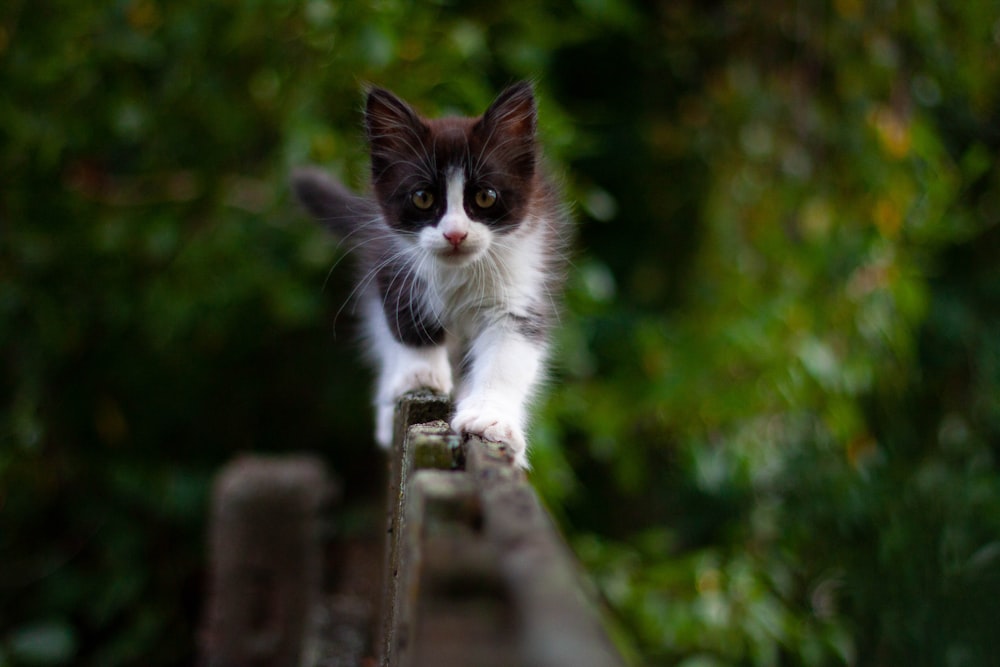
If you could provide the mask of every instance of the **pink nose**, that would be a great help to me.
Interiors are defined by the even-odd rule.
[[[446,239],[454,248],[458,248],[468,235],[468,232],[455,230],[456,231],[450,231],[443,234]]]

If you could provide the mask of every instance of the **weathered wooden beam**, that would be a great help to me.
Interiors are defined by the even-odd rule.
[[[494,556],[480,536],[480,512],[474,486],[465,474],[435,470],[420,470],[414,476],[407,509],[410,517],[407,523],[402,585],[405,593],[401,598],[400,616],[408,640],[399,647],[396,665],[418,665],[504,667],[517,664],[510,640],[513,627],[513,615]]]
[[[520,468],[514,466],[512,453],[503,445],[470,438],[462,444],[443,421],[450,407],[443,397],[417,396],[401,400],[393,460],[395,486],[390,486],[390,514],[387,544],[386,585],[383,591],[381,665],[388,667],[448,667],[452,665],[556,667],[566,665],[589,667],[617,666],[624,663],[609,638],[577,564]],[[422,414],[433,419],[428,423],[412,422],[412,416]]]
[[[389,467],[386,512],[386,545],[381,588],[380,620],[376,641],[381,664],[386,665],[395,664],[397,645],[407,640],[407,629],[398,617],[399,607],[398,599],[400,588],[400,557],[401,537],[406,515],[406,494],[413,469],[413,447],[408,435],[408,427],[413,424],[441,422],[449,417],[450,403],[446,397],[427,392],[411,392],[401,399],[397,408],[393,447],[389,457]]]
[[[516,613],[522,665],[533,667],[601,667],[624,664],[605,629],[599,613],[577,563],[522,471],[512,467],[509,455],[501,445],[470,437],[466,444],[467,469],[475,482],[481,506],[484,538],[495,555]]]

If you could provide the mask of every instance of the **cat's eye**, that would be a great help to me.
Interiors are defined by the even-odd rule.
[[[496,191],[491,188],[483,188],[476,192],[474,199],[476,206],[484,209],[492,207],[498,201],[498,195]]]
[[[428,210],[434,205],[434,197],[432,193],[424,189],[420,189],[413,192],[411,196],[411,201],[415,207],[421,210]]]

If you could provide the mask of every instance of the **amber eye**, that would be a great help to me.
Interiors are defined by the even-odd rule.
[[[411,196],[411,201],[415,207],[421,210],[428,210],[434,205],[434,197],[432,193],[424,189],[420,189],[413,192]]]
[[[496,202],[498,198],[497,192],[490,188],[485,188],[476,192],[474,199],[476,206],[484,209],[492,207]]]

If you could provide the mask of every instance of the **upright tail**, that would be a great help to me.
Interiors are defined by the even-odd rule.
[[[294,170],[291,179],[292,188],[300,203],[312,216],[338,236],[344,239],[379,216],[378,205],[372,200],[356,194],[318,168],[312,167],[305,167]]]

